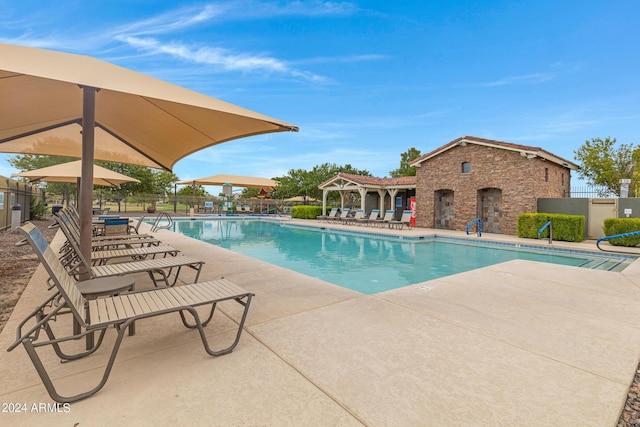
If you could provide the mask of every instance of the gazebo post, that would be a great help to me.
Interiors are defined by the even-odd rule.
[[[322,211],[322,215],[325,216],[326,214],[327,204],[327,200],[328,190],[325,188],[323,188],[323,198]]]
[[[359,186],[358,190],[360,194],[361,200],[361,207],[362,211],[366,213],[365,209],[366,201],[366,195],[368,192],[366,188],[360,187]]]

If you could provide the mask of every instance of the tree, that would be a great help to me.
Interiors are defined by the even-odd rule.
[[[616,195],[620,195],[620,179],[632,179],[629,188],[629,194],[634,194],[637,187],[638,170],[637,166],[640,159],[640,147],[629,144],[622,144],[616,148],[616,139],[608,137],[606,139],[594,138],[585,142],[578,150],[574,151],[575,158],[582,168],[578,172],[579,177],[585,179],[589,185],[599,186]]]
[[[326,181],[339,173],[346,173],[367,176],[371,174],[366,170],[359,170],[349,164],[342,166],[330,163],[323,164],[314,166],[312,170],[308,171],[303,169],[291,169],[286,176],[274,178],[273,179],[280,182],[276,192],[279,198],[286,198],[298,196],[304,196],[309,198],[322,199],[322,191],[317,187],[322,183]],[[340,196],[337,194],[329,194],[333,198],[337,198]]]
[[[177,195],[183,197],[192,197],[194,194],[194,187],[191,183],[190,185],[183,186],[183,187],[177,190]],[[195,185],[195,197],[204,197],[208,195],[208,194],[202,185]]]
[[[412,176],[416,176],[416,170],[414,167],[410,167],[409,163],[414,160],[421,156],[421,151],[413,147],[401,154],[400,168],[390,171],[390,175],[393,177]]]
[[[262,189],[256,188],[244,188],[240,194],[240,197],[246,199],[254,198],[258,196],[261,190]]]

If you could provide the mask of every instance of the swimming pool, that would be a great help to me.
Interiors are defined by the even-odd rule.
[[[636,258],[615,256],[579,251],[568,251],[540,249],[497,243],[479,242],[475,240],[435,237],[411,239],[368,235],[364,233],[323,230],[270,220],[269,219],[178,219],[174,221],[173,231],[254,258],[367,294],[372,294],[487,266],[514,259],[522,259],[566,265],[620,271]]]

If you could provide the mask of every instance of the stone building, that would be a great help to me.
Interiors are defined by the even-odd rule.
[[[527,212],[537,212],[537,198],[551,198],[570,197],[570,170],[577,170],[578,166],[540,148],[466,136],[457,139],[413,161],[410,166],[416,167],[416,218],[418,227],[459,230],[465,230],[466,226],[477,217],[483,221],[483,231],[516,235],[517,215]]]

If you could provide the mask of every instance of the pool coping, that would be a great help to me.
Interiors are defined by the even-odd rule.
[[[241,341],[232,354],[213,359],[203,352],[196,332],[183,329],[178,319],[165,316],[137,325],[137,335],[126,338],[110,379],[102,391],[90,399],[71,405],[69,413],[0,414],[0,418],[13,425],[127,424],[148,425],[203,424],[236,425],[336,425],[355,426],[414,425],[435,426],[457,424],[484,425],[573,425],[578,418],[582,425],[615,426],[640,357],[640,295],[637,271],[627,274],[595,271],[555,265],[543,269],[534,261],[513,261],[375,295],[363,295],[280,268],[162,229],[157,235],[162,241],[206,262],[201,280],[223,276],[256,294]],[[5,402],[51,402],[23,350],[0,353],[1,395]],[[107,360],[103,352],[73,363],[59,364],[54,355],[46,359],[54,365],[54,380],[74,389],[92,379]],[[0,337],[4,349],[12,341],[16,323],[47,295],[43,268],[38,268]],[[233,307],[220,306],[229,320],[208,327],[207,335],[216,339],[226,337],[238,315]],[[139,283],[152,286],[142,275]]]
[[[228,220],[248,219],[253,220],[266,220],[280,222],[286,227],[293,227],[325,230],[348,235],[367,236],[383,239],[420,242],[429,239],[451,241],[457,241],[467,243],[476,243],[481,245],[502,246],[541,252],[557,252],[577,255],[592,256],[606,258],[622,258],[630,260],[640,259],[640,248],[628,248],[630,252],[614,251],[603,251],[596,249],[594,240],[594,249],[589,249],[585,246],[591,244],[590,240],[579,242],[573,242],[555,241],[551,244],[535,243],[535,240],[500,234],[484,233],[482,237],[473,237],[473,233],[460,236],[460,231],[450,230],[415,228],[409,228],[400,230],[380,228],[376,231],[365,231],[366,227],[354,225],[335,223],[321,223],[315,220],[305,220],[268,216],[222,215],[224,216],[200,217],[174,217],[175,220],[219,219]],[[539,241],[547,241],[546,238]],[[580,249],[575,248],[580,245]]]

